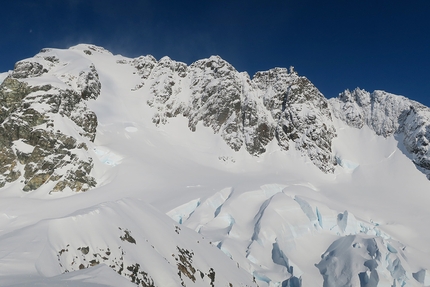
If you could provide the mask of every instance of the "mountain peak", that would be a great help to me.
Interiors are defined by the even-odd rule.
[[[276,68],[258,72],[251,78],[217,55],[188,65],[165,56],[158,60],[151,55],[128,58],[90,44],[80,44],[67,49],[44,49],[34,57],[17,62],[13,71],[0,74],[0,234],[0,262],[4,268],[0,273],[0,285],[21,284],[27,275],[32,283],[46,282],[59,285],[75,281],[91,287],[107,275],[112,281],[101,286],[127,286],[125,281],[142,286],[335,286],[341,284],[354,286],[422,286],[428,283],[430,265],[426,249],[430,236],[421,223],[430,220],[427,203],[430,175],[430,109],[416,102],[384,91],[346,90],[336,98],[328,100],[309,79],[297,73],[294,68]],[[89,276],[94,284],[83,281]]]
[[[111,52],[102,47],[91,44],[77,44],[79,45],[72,46],[68,49],[73,50],[81,51],[87,54],[87,55],[91,55],[93,53],[98,53],[108,55],[113,55]]]

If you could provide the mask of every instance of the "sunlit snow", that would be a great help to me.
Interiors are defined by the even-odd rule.
[[[91,55],[86,54],[87,45],[78,45],[69,50],[51,50],[63,62],[42,76],[25,80],[32,85],[47,83],[60,87],[74,84],[73,80],[78,74],[81,63],[92,62],[97,69],[102,85],[100,98],[88,102],[89,108],[97,114],[98,124],[96,140],[89,144],[89,154],[94,157],[94,174],[98,179],[97,187],[84,193],[75,194],[69,191],[47,194],[45,186],[32,193],[21,192],[19,182],[8,184],[0,192],[0,286],[136,286],[125,277],[119,275],[120,259],[129,264],[136,262],[163,286],[181,286],[176,262],[172,255],[179,246],[193,250],[195,263],[207,269],[212,268],[229,275],[225,278],[216,277],[216,286],[251,284],[254,276],[259,286],[296,286],[301,279],[303,286],[323,286],[324,275],[343,281],[328,281],[325,286],[362,286],[359,282],[368,282],[368,286],[424,286],[430,284],[430,230],[425,224],[430,221],[430,183],[404,152],[404,148],[394,136],[382,137],[366,126],[360,129],[348,126],[339,120],[334,120],[338,135],[333,141],[333,153],[338,159],[334,174],[324,174],[297,150],[284,151],[274,142],[268,144],[266,153],[258,157],[250,155],[243,148],[235,152],[212,129],[199,123],[194,133],[189,130],[187,119],[181,116],[169,118],[165,124],[155,125],[152,119],[156,111],[147,104],[150,86],[141,84],[141,77],[130,63],[133,59],[114,55],[103,49],[92,50]],[[189,91],[185,86],[177,87],[177,98],[186,102]],[[32,147],[21,141],[14,141],[14,149],[28,153]],[[87,247],[101,256],[90,257],[98,263],[88,268],[90,259],[82,250]],[[136,241],[136,245],[122,240],[128,231]],[[210,284],[206,276],[195,284]],[[0,83],[8,74],[1,73]],[[353,279],[344,274],[357,274]],[[77,136],[77,130],[67,132]]]

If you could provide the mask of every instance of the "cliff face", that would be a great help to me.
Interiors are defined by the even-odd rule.
[[[268,144],[274,140],[284,150],[297,149],[324,173],[333,173],[336,163],[332,151],[332,139],[337,136],[332,114],[354,128],[362,128],[365,124],[382,136],[399,135],[412,160],[425,174],[430,175],[429,128],[430,112],[428,108],[408,99],[381,91],[371,93],[358,89],[341,93],[338,98],[327,100],[307,78],[298,75],[293,69],[276,68],[263,72],[258,72],[252,79],[245,73],[240,73],[231,65],[217,56],[197,61],[189,66],[166,57],[158,61],[150,55],[133,59],[121,57],[117,64],[133,66],[134,73],[140,76],[141,82],[131,89],[138,93],[144,86],[147,103],[154,111],[152,120],[155,125],[167,124],[169,118],[180,115],[187,118],[189,130],[195,132],[199,123],[211,128],[235,151],[243,149],[255,157],[265,153]],[[0,187],[21,177],[24,191],[35,190],[43,184],[52,184],[52,191],[60,191],[67,187],[76,191],[85,191],[97,184],[97,179],[92,176],[93,160],[87,151],[96,136],[97,115],[87,108],[86,101],[97,99],[101,88],[97,68],[91,60],[93,52],[115,57],[109,52],[99,47],[82,45],[71,58],[67,51],[45,49],[32,58],[18,62],[13,71],[0,85],[1,124],[0,129],[0,157],[5,164],[0,169]]]
[[[76,191],[84,191],[96,185],[96,180],[90,174],[92,167],[92,158],[87,155],[88,143],[94,141],[97,124],[97,116],[86,107],[85,101],[89,99],[96,99],[100,92],[101,85],[95,67],[89,62],[83,63],[79,70],[74,73],[56,74],[60,68],[67,68],[68,63],[46,50],[31,59],[21,61],[16,64],[14,70],[3,82],[0,87],[0,157],[3,164],[0,168],[0,186],[4,186],[8,182],[12,182],[21,178],[24,192],[34,190],[45,184],[50,184],[52,191],[60,191],[67,187]],[[32,79],[40,77],[45,74],[52,75],[46,78],[46,82],[40,81],[32,84]],[[56,82],[62,78],[65,82]]]
[[[330,100],[334,115],[345,122],[349,125],[356,128],[361,128],[365,125],[369,126],[378,135],[386,137],[394,135],[398,138],[405,147],[410,157],[420,170],[430,179],[430,151],[429,147],[430,131],[430,109],[416,102],[409,99],[382,91],[375,91],[372,93],[356,88],[353,92],[348,90],[340,94],[338,98]]]
[[[430,234],[422,223],[430,219],[426,200],[430,183],[415,167],[430,177],[430,109],[416,102],[381,91],[371,93],[358,89],[341,93],[338,98],[327,100],[310,81],[290,68],[277,68],[257,73],[251,78],[216,55],[188,65],[165,57],[159,60],[151,56],[128,58],[91,45],[78,45],[67,50],[45,49],[34,57],[18,62],[12,72],[0,74],[0,240],[1,286],[5,277],[16,276],[16,283],[30,275],[43,277],[40,282],[67,278],[66,273],[77,280],[114,278],[130,284],[142,286],[336,286],[340,283],[353,286],[421,286],[430,284],[427,244]],[[107,286],[129,286],[112,280]],[[92,188],[91,192],[75,194]]]
[[[309,157],[314,164],[324,172],[333,172],[334,162],[331,152],[331,141],[335,136],[335,129],[332,123],[330,107],[327,100],[310,81],[291,70],[277,68],[264,72],[258,72],[252,80],[246,73],[240,73],[220,57],[214,56],[208,59],[200,60],[189,66],[173,61],[166,57],[157,62],[151,57],[142,57],[132,61],[142,78],[142,82],[137,88],[151,86],[148,104],[156,110],[153,120],[156,125],[166,123],[168,118],[182,115],[189,119],[189,129],[194,132],[199,121],[211,128],[223,138],[232,149],[237,151],[243,147],[251,154],[257,156],[265,152],[267,144],[275,139],[279,145],[286,151],[293,147]]]

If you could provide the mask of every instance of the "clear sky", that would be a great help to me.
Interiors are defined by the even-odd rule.
[[[202,0],[198,1],[94,0],[3,0],[0,12],[0,72],[11,70],[16,61],[33,56],[45,47],[66,48],[79,43],[90,43],[104,47],[113,53],[131,57],[150,54],[158,59],[166,55],[175,60],[187,63],[216,54],[228,61],[239,71],[247,71],[252,77],[256,71],[279,67],[294,66],[298,73],[309,78],[326,97],[337,96],[341,91],[358,87],[371,91],[378,89],[406,96],[430,106],[430,0],[348,0],[326,1],[317,0],[247,1]]]

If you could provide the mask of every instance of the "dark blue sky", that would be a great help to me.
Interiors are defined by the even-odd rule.
[[[391,0],[340,0],[336,1],[306,0],[263,1],[205,0],[196,1],[80,0],[16,0],[3,2],[0,14],[0,26],[2,31],[0,41],[0,71],[9,71],[17,60],[32,56],[45,47],[65,48],[80,43],[92,43],[106,48],[115,54],[120,54],[131,57],[152,54],[158,59],[165,55],[188,64],[196,60],[218,54],[241,71],[246,71],[252,76],[256,71],[279,67],[294,66],[298,73],[307,77],[328,97],[333,97],[345,89],[353,89],[358,86],[370,91],[380,89],[412,98],[430,106],[430,0],[399,1]]]

